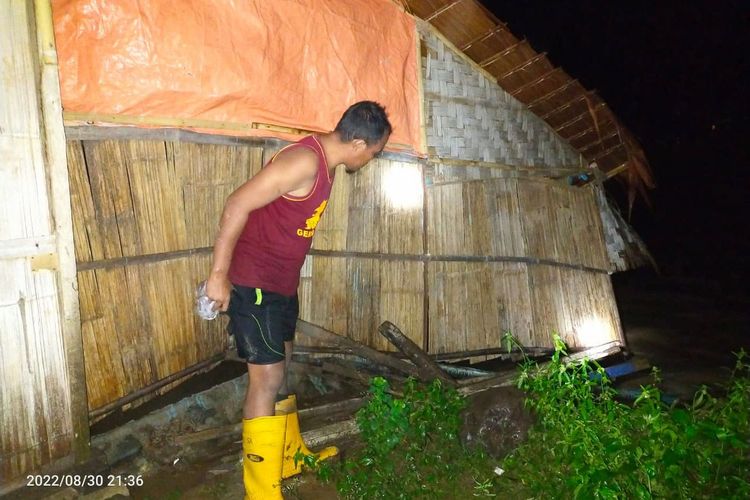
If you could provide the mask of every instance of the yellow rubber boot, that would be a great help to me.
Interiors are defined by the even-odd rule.
[[[281,489],[282,456],[285,439],[286,416],[266,416],[243,420],[243,480],[245,488],[245,500],[283,500]]]
[[[305,444],[301,435],[296,403],[296,396],[292,394],[282,401],[276,403],[275,408],[275,412],[277,416],[286,415],[286,433],[283,454],[283,461],[282,478],[285,479],[302,473],[303,462],[300,459],[295,466],[294,458],[298,451],[305,455],[311,455],[316,456],[320,461],[339,454],[338,448],[334,446],[327,447],[317,453],[312,452]]]

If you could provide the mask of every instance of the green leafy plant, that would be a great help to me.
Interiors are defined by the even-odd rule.
[[[435,382],[424,387],[411,380],[406,384],[403,398],[393,397],[384,378],[374,378],[371,382],[369,403],[356,414],[364,446],[341,464],[309,463],[323,480],[335,481],[338,492],[345,499],[448,499],[478,497],[505,498],[595,498],[607,499],[694,498],[750,498],[750,364],[744,350],[736,354],[736,366],[723,397],[715,397],[703,386],[689,405],[666,404],[658,387],[659,371],[653,371],[655,384],[641,387],[641,395],[632,403],[621,402],[601,365],[589,360],[566,362],[566,345],[555,335],[555,351],[548,363],[540,365],[526,358],[519,371],[518,384],[527,394],[526,404],[537,414],[537,421],[526,442],[502,461],[502,469],[480,449],[466,450],[457,439],[465,400],[454,390]],[[520,347],[510,334],[503,340],[511,347]]]
[[[502,481],[520,481],[535,495],[542,497],[569,498],[750,498],[750,477],[748,405],[750,398],[750,369],[745,352],[737,353],[737,364],[725,398],[718,399],[711,396],[705,387],[698,392],[692,404],[686,407],[670,406],[663,402],[660,390],[655,385],[643,386],[640,395],[632,405],[619,402],[605,371],[598,363],[586,360],[576,363],[564,364],[565,346],[556,337],[556,350],[550,363],[543,367],[527,361],[520,372],[519,387],[528,392],[527,404],[538,414],[539,422],[530,434],[529,440],[505,460],[504,467],[508,472]],[[653,374],[658,383],[658,370]]]
[[[371,380],[369,403],[357,413],[356,418],[365,446],[351,459],[344,461],[335,471],[321,463],[317,473],[335,479],[339,493],[343,498],[376,499],[459,498],[472,489],[477,496],[494,496],[491,490],[492,484],[488,479],[492,472],[492,464],[481,451],[470,451],[463,448],[459,440],[461,421],[460,414],[466,403],[456,390],[444,387],[438,380],[427,386],[420,386],[413,378],[406,382],[402,399],[389,394],[389,385],[385,379],[377,377]]]

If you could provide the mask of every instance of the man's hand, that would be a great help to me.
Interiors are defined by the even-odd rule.
[[[225,275],[211,274],[208,279],[206,285],[206,294],[210,299],[216,301],[214,309],[224,312],[228,309],[232,287],[231,283]]]

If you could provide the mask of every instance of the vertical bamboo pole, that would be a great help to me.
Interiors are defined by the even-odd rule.
[[[419,31],[415,24],[415,44],[417,72],[419,107],[420,133],[419,138],[421,143],[419,149],[429,156],[427,149],[426,128],[424,85],[422,74],[421,41]],[[428,261],[422,262],[423,270],[423,328],[422,347],[425,352],[429,352],[430,310],[429,292]],[[426,164],[423,164],[421,170],[421,177],[423,194],[422,211],[422,255],[428,255],[428,240],[427,236],[428,226],[427,199],[428,195],[427,191]]]
[[[88,458],[90,452],[88,414],[81,328],[74,248],[66,149],[58,73],[58,65],[50,0],[35,0],[34,4],[39,60],[41,104],[44,150],[51,209],[56,237],[57,265],[57,284],[60,301],[62,331],[67,368],[67,380],[71,398],[71,413],[74,435],[72,446],[76,461],[80,462]]]

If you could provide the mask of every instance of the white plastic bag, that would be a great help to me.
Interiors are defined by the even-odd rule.
[[[214,309],[216,302],[208,297],[206,294],[206,281],[202,281],[196,288],[196,312],[203,320],[213,320],[219,315],[219,311]]]

